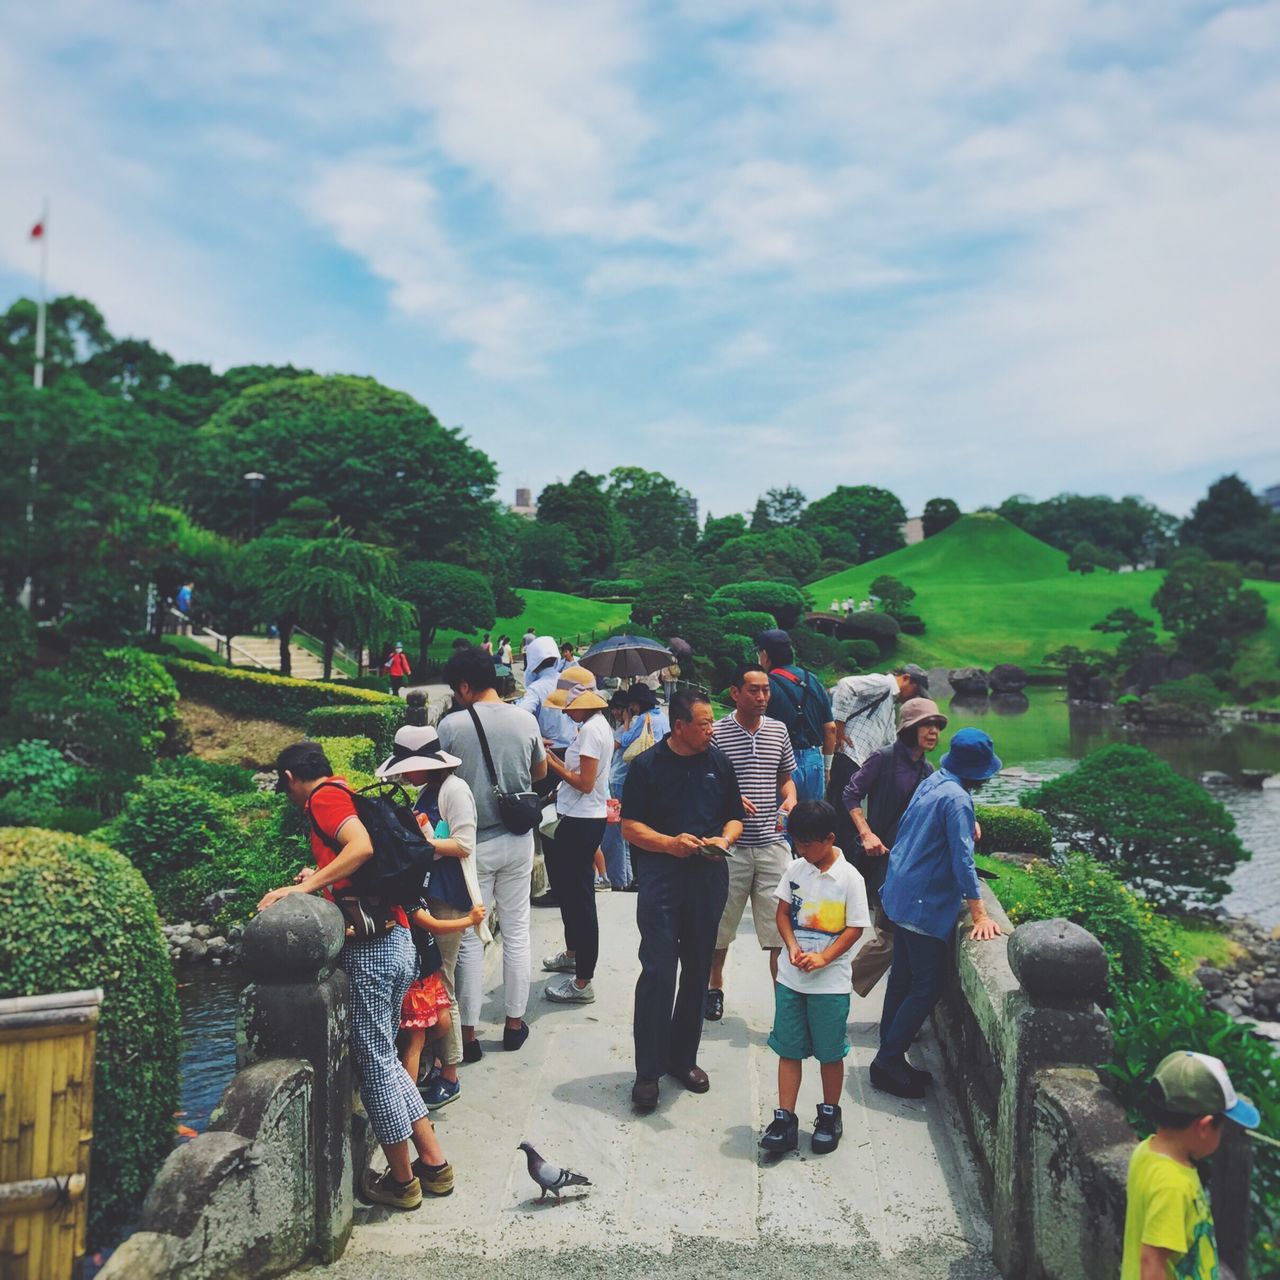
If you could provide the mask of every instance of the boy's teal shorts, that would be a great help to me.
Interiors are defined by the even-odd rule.
[[[810,994],[798,992],[778,982],[775,986],[775,1020],[768,1044],[779,1057],[796,1060],[814,1057],[821,1063],[841,1061],[848,1053],[847,1027],[850,1005],[850,993],[832,993]]]

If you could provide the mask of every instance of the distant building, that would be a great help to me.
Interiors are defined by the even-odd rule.
[[[900,527],[907,546],[916,544],[924,540],[923,522],[922,517],[911,517]]]
[[[696,527],[699,522],[699,504],[697,499],[691,496],[687,496],[684,501],[687,513]]]
[[[532,492],[530,488],[518,487],[515,492],[515,502],[508,508],[511,512],[527,519],[532,519],[536,518],[538,508],[532,497]]]
[[[1263,492],[1263,499],[1269,506],[1273,512],[1280,513],[1280,483],[1267,487]]]

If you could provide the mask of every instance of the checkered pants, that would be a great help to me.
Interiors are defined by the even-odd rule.
[[[416,1086],[398,1060],[395,1043],[403,997],[417,975],[417,955],[408,929],[397,927],[373,941],[345,943],[338,961],[349,978],[352,1050],[360,1083],[360,1095],[376,1137],[384,1147],[410,1139],[413,1122],[428,1114]]]

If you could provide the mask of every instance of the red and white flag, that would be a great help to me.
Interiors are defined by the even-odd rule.
[[[36,222],[32,228],[30,234],[30,239],[35,240],[41,239],[45,232],[43,219]]]

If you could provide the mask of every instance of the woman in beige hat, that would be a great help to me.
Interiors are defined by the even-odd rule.
[[[583,1004],[595,1001],[591,983],[599,952],[599,933],[594,880],[594,858],[605,832],[608,809],[608,777],[615,744],[612,729],[604,712],[609,704],[597,689],[594,675],[584,667],[568,666],[560,673],[556,688],[547,698],[548,705],[558,706],[579,728],[562,761],[548,753],[549,768],[562,780],[556,795],[557,826],[554,853],[547,868],[564,924],[565,949],[542,963],[545,970],[566,975],[545,988],[545,997],[553,1002]]]
[[[947,716],[928,698],[914,697],[900,704],[896,742],[871,755],[845,786],[841,798],[860,838],[861,848],[851,851],[851,860],[864,877],[873,908],[874,934],[856,954],[853,964],[853,991],[865,998],[891,966],[893,951],[893,928],[878,899],[898,825],[919,784],[934,771],[925,757],[938,745],[940,732],[947,724]]]

